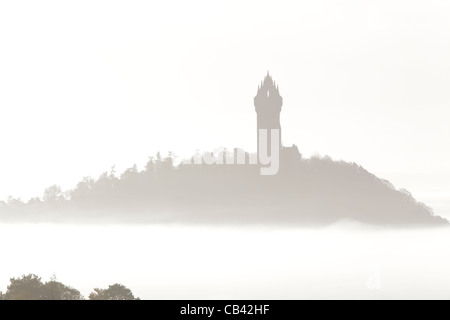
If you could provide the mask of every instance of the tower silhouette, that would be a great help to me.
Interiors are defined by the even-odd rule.
[[[258,87],[257,94],[254,99],[255,110],[257,114],[257,137],[258,163],[260,163],[259,158],[259,138],[260,140],[259,131],[261,129],[267,129],[267,139],[268,145],[267,152],[270,156],[272,152],[270,129],[279,129],[279,147],[281,150],[281,136],[280,115],[282,103],[282,97],[280,96],[278,87],[273,80],[268,71],[265,78]]]

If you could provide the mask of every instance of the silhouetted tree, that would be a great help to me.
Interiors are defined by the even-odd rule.
[[[139,300],[139,298],[135,298],[131,290],[123,285],[119,284],[113,284],[108,287],[108,289],[103,289],[95,288],[93,292],[90,293],[89,298],[91,300]]]
[[[79,291],[73,288],[67,286],[55,280],[50,280],[52,281],[47,282],[43,285],[42,290],[43,299],[48,300],[81,300],[84,298]]]
[[[135,163],[131,168],[126,169],[122,175],[121,174],[121,179],[124,180],[128,179],[132,179],[136,177],[138,173],[137,166]]]
[[[24,275],[20,278],[10,278],[10,285],[8,285],[6,293],[4,295],[4,300],[42,300],[44,296],[42,288],[44,284],[41,282],[41,278],[34,274],[30,274],[28,275]]]
[[[149,157],[149,158],[145,166],[145,172],[149,174],[154,174],[156,169],[153,157]]]
[[[96,180],[91,177],[83,177],[82,181],[79,182],[76,187],[70,194],[71,199],[77,200],[82,199],[90,195],[90,192],[93,188]]]
[[[19,198],[15,198],[10,195],[11,196],[8,196],[7,200],[7,204],[10,206],[17,206],[15,207],[19,206],[24,205],[24,202]]]
[[[39,197],[34,197],[36,198],[30,198],[28,202],[26,203],[29,205],[38,205],[42,203],[42,202]]]
[[[83,297],[78,290],[74,289],[59,282],[53,277],[49,282],[43,283],[40,277],[34,274],[30,274],[28,275],[23,275],[19,278],[11,278],[10,283],[5,294],[0,293],[0,300],[81,300]]]
[[[64,195],[62,190],[60,186],[56,185],[54,185],[49,187],[44,191],[43,200],[46,202],[52,202],[62,200],[64,199]]]
[[[170,151],[168,154],[168,156],[163,159],[161,163],[161,169],[166,172],[171,171],[173,168],[174,170],[174,153]]]

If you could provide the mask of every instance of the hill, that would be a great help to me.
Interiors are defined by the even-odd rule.
[[[135,165],[117,177],[114,171],[104,173],[97,179],[86,177],[72,190],[64,192],[56,185],[46,189],[42,198],[35,198],[25,203],[14,198],[0,204],[0,221],[55,222],[101,222],[162,223],[170,222],[181,223],[254,224],[325,225],[344,219],[350,219],[364,223],[380,225],[448,225],[448,220],[434,214],[431,208],[416,201],[408,191],[395,189],[388,181],[378,178],[357,164],[333,160],[328,157],[303,159],[300,155],[284,152],[279,173],[273,176],[261,176],[257,165],[244,164],[240,165],[190,165],[182,164],[175,166],[170,156],[163,159],[159,155],[149,160],[144,170],[139,171]]]

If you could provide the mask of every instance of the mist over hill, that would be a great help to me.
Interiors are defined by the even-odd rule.
[[[260,176],[258,165],[242,164],[238,165],[214,164],[183,164],[175,165],[172,155],[163,158],[158,154],[150,158],[143,170],[138,170],[135,164],[118,176],[113,168],[96,178],[84,177],[72,190],[64,191],[57,185],[47,188],[42,197],[30,199],[26,204],[19,199],[9,198],[7,202],[0,202],[0,221],[7,222],[126,223],[183,223],[296,225],[327,225],[346,218],[368,224],[405,226],[420,225],[427,226],[448,224],[447,220],[434,214],[431,208],[416,201],[408,191],[395,189],[391,183],[375,176],[357,164],[333,160],[329,157],[302,158],[300,154],[283,152],[279,174],[271,176]]]

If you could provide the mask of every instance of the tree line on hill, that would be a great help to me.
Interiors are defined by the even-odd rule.
[[[397,189],[388,181],[377,177],[358,164],[332,160],[329,156],[304,158],[298,153],[281,153],[279,173],[273,176],[261,176],[258,165],[242,164],[231,165],[223,164],[174,164],[173,153],[163,157],[159,153],[154,157],[150,157],[144,168],[140,171],[135,164],[117,176],[114,167],[97,178],[85,177],[72,189],[64,192],[57,184],[47,188],[42,196],[31,199],[26,203],[19,199],[9,198],[7,202],[0,202],[0,221],[39,222],[88,222],[92,223],[108,221],[127,223],[179,222],[184,223],[261,223],[293,225],[328,224],[344,219],[354,220],[365,223],[383,225],[446,225],[449,221],[434,214],[432,209],[414,199],[411,193],[403,189]]]

